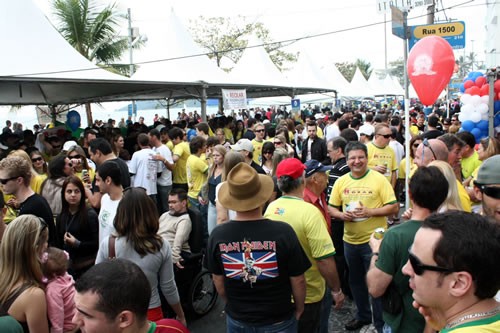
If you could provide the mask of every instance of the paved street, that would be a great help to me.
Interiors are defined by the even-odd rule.
[[[209,314],[201,318],[188,320],[188,327],[192,333],[225,333],[225,317],[223,307],[223,303],[220,298],[219,298],[216,304]],[[366,326],[357,331],[347,331],[344,327],[345,323],[352,319],[355,308],[351,300],[347,300],[343,308],[338,311],[332,310],[329,321],[329,332],[332,333],[350,332],[355,333],[363,333],[376,332],[373,328]]]

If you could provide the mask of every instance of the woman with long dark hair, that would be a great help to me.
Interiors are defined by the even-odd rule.
[[[56,216],[61,212],[62,204],[60,192],[62,191],[62,185],[66,177],[74,174],[73,165],[69,158],[64,155],[58,155],[49,162],[48,171],[48,177],[42,184],[40,193],[48,202],[54,216]]]
[[[99,231],[98,216],[94,209],[86,206],[85,191],[83,183],[77,176],[68,176],[63,183],[61,195],[62,205],[62,209],[56,220],[56,226],[57,234],[56,243],[58,247],[67,251],[70,255],[70,261],[69,272],[76,280],[94,264],[98,248]]]
[[[163,240],[158,234],[159,224],[159,217],[156,205],[143,188],[133,187],[125,190],[123,197],[118,206],[114,224],[117,236],[111,235],[104,238],[99,247],[96,263],[104,261],[110,257],[109,248],[114,246],[115,252],[115,257],[128,259],[136,264],[143,270],[151,285],[151,296],[148,314],[148,320],[155,321],[162,319],[163,317],[158,289],[158,285],[170,306],[176,314],[178,320],[186,326],[186,321],[179,297],[174,277],[172,253],[168,242]]]

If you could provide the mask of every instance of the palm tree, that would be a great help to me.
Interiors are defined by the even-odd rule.
[[[64,38],[81,54],[88,59],[96,64],[112,71],[124,74],[128,74],[128,65],[113,65],[128,49],[128,38],[125,36],[118,36],[117,31],[119,20],[125,18],[119,15],[114,4],[107,6],[103,9],[99,9],[93,0],[54,0],[53,5],[54,13],[59,20],[58,29]]]
[[[372,72],[371,63],[367,61],[361,59],[357,59],[355,62],[355,67],[358,67],[365,78],[367,81],[370,76]]]

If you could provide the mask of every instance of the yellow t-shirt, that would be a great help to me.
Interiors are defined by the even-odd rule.
[[[186,166],[187,160],[190,155],[190,151],[189,144],[183,141],[176,145],[175,144],[172,154],[179,156],[179,158],[175,165],[173,172],[173,183],[178,184],[187,184]]]
[[[349,173],[341,177],[335,182],[329,202],[329,205],[336,207],[342,207],[343,211],[348,211],[361,202],[365,207],[372,208],[378,208],[397,202],[392,186],[383,175],[375,171],[368,169],[367,173],[363,176],[359,178],[353,178]],[[387,225],[386,217],[380,216],[378,217],[372,217],[358,221],[345,221],[344,226],[344,241],[350,244],[363,244],[368,242],[371,235],[375,229],[381,227],[385,229]]]
[[[472,207],[470,198],[462,183],[456,179],[459,198],[462,205],[463,210],[466,212],[472,212]]]
[[[231,129],[230,129],[226,127],[225,128],[224,126],[223,131],[224,129],[225,139],[228,141],[232,143],[234,143],[233,133],[232,133]]]
[[[197,198],[204,183],[206,183],[208,178],[208,174],[207,173],[208,169],[208,165],[199,157],[195,155],[190,155],[187,161],[186,166],[186,172],[188,184],[188,196],[192,198]]]
[[[444,333],[496,333],[500,332],[500,314],[497,314],[488,318],[480,319],[470,322],[465,323],[449,329],[444,329],[439,332]]]
[[[394,151],[390,146],[386,146],[385,148],[381,148],[377,146],[372,142],[367,143],[368,156],[367,154],[368,160],[368,169],[377,166],[384,165],[387,167],[387,171],[384,175],[389,182],[391,182],[392,172],[396,172],[398,168],[397,163]]]
[[[88,170],[88,174],[90,178],[91,182],[95,177],[95,173],[94,169],[90,168]],[[76,172],[75,175],[76,176],[83,182],[85,183],[83,179],[83,177],[82,172]]]
[[[399,168],[398,177],[400,179],[405,179],[406,177],[406,157],[401,160]],[[414,162],[412,158],[410,156],[410,176],[414,174],[414,173],[418,168],[418,167]]]
[[[172,152],[174,148],[174,145],[172,141],[171,140],[169,141],[165,144],[170,150]]]
[[[317,136],[320,138],[324,138],[323,130],[318,126],[317,127]]]
[[[466,157],[466,158],[462,157],[461,162],[461,169],[464,180],[465,179],[469,178],[473,173],[482,163],[483,162],[479,160],[479,155],[475,150],[472,155],[470,157]]]
[[[262,148],[265,141],[259,142],[254,139],[251,141],[254,149],[253,152],[253,161],[259,165],[263,164],[262,163]]]
[[[306,285],[306,304],[318,302],[323,298],[325,291],[325,282],[320,273],[317,266],[316,261],[331,256],[335,254],[335,249],[327,229],[325,219],[319,210],[313,205],[295,197],[284,196],[270,203],[264,215],[268,219],[285,222],[292,226],[298,238],[300,243],[312,265],[305,273]]]
[[[47,174],[43,175],[36,174],[31,178],[30,185],[31,188],[35,193],[40,194],[41,192],[41,186],[43,182],[47,177]]]

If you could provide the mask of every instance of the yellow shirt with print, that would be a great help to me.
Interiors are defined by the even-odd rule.
[[[342,207],[343,211],[348,211],[350,206],[361,203],[366,207],[371,208],[379,208],[397,202],[392,186],[383,175],[373,170],[369,169],[365,175],[359,178],[353,178],[350,173],[341,177],[335,182],[329,202],[329,205],[336,207]],[[363,244],[368,242],[375,229],[381,227],[385,229],[387,225],[386,217],[382,216],[372,217],[358,221],[345,221],[344,226],[344,241],[350,244]]]
[[[327,229],[326,222],[322,214],[315,206],[296,197],[283,196],[269,204],[264,216],[265,217],[272,220],[286,222],[293,228],[298,238],[300,243],[312,265],[305,273],[306,285],[306,304],[318,302],[323,298],[325,291],[325,282],[320,273],[316,264],[316,260],[324,259],[335,254],[335,249]]]
[[[173,147],[172,154],[177,155],[179,158],[175,165],[173,172],[173,183],[178,184],[187,184],[186,165],[187,161],[190,155],[190,151],[189,144],[183,141]]]
[[[199,157],[195,155],[190,155],[187,161],[186,168],[186,172],[188,184],[188,196],[192,198],[197,199],[203,185],[207,182],[208,176],[208,165]]]
[[[253,161],[259,165],[259,167],[262,163],[262,148],[265,141],[259,142],[254,139],[251,142],[253,146]]]
[[[466,212],[472,212],[472,204],[469,196],[466,190],[461,182],[457,179],[456,180],[459,198],[462,205],[463,210]]]
[[[398,168],[396,159],[394,151],[389,145],[383,148],[376,146],[373,142],[367,143],[368,156],[367,154],[368,160],[368,168],[372,168],[376,166],[384,165],[387,166],[387,171],[384,175],[389,182],[391,182],[391,178],[392,176],[391,171],[396,172]]]
[[[477,152],[475,150],[472,155],[469,157],[462,157],[461,162],[461,169],[464,180],[465,179],[469,178],[473,173],[482,163]]]

